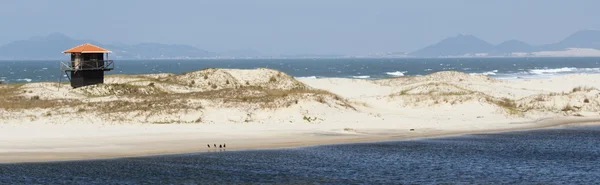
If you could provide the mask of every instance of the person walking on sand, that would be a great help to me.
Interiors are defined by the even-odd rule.
[[[219,145],[219,148],[222,148],[222,145]]]
[[[226,144],[224,142],[223,147],[224,148],[226,148]]]

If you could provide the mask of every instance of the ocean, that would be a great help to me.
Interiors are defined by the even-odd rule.
[[[388,59],[253,59],[237,60],[231,59],[211,60],[115,60],[116,69],[106,74],[136,74],[168,72],[176,74],[208,68],[239,68],[243,69],[264,68],[272,68],[282,71],[295,77],[306,78],[319,78],[328,77],[373,79],[390,77],[424,75],[439,71],[453,70],[473,74],[482,74],[501,79],[534,78],[547,78],[551,76],[578,73],[600,73],[600,58],[574,58],[438,58],[424,59],[410,58]],[[0,80],[10,83],[53,81],[67,80],[59,68],[59,61],[0,61]]]
[[[281,149],[250,150],[238,151],[216,151],[212,152],[99,160],[60,162],[0,164],[0,184],[206,184],[412,184],[600,184],[600,126],[581,126],[543,129],[538,130],[466,135],[459,136],[367,143],[343,144]]]

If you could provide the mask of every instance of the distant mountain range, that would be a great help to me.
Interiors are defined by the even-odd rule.
[[[472,35],[460,35],[445,39],[433,45],[428,46],[415,52],[409,53],[409,56],[418,57],[425,57],[480,56],[540,56],[545,54],[549,55],[552,54],[570,56],[576,56],[577,53],[570,54],[566,51],[586,51],[580,55],[600,55],[600,31],[592,30],[584,30],[572,34],[566,38],[559,42],[551,44],[538,46],[534,46],[524,42],[516,40],[506,41],[498,45],[494,45],[487,42]]]
[[[132,45],[122,44],[105,44],[92,40],[77,40],[60,33],[55,33],[41,37],[33,37],[29,39],[11,42],[0,46],[0,60],[5,60],[66,59],[65,55],[60,52],[83,43],[91,43],[103,47],[112,51],[111,58],[122,59],[187,59],[210,58],[311,58],[370,57],[497,57],[516,56],[520,57],[527,56],[600,56],[600,31],[592,30],[584,30],[575,33],[556,43],[536,46],[517,40],[511,40],[495,45],[489,43],[472,35],[460,35],[448,38],[414,52],[406,53],[398,52],[376,53],[363,56],[319,55],[312,55],[308,54],[298,55],[263,56],[259,52],[252,50],[238,50],[218,53],[206,51],[189,45],[173,44],[145,43]]]
[[[132,45],[120,44],[104,44],[91,40],[79,40],[73,39],[63,34],[58,33],[54,33],[47,36],[41,37],[33,37],[27,40],[16,41],[0,46],[0,59],[64,59],[66,58],[62,51],[84,43],[91,43],[112,51],[110,57],[120,59],[178,59],[197,58],[214,57],[218,54],[203,50],[187,45],[175,45],[152,43],[144,43]]]

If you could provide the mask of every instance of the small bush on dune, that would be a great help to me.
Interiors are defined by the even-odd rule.
[[[508,107],[512,108],[516,107],[516,103],[513,101],[507,98],[503,98],[499,101],[497,101],[497,104],[503,107]]]
[[[324,103],[322,104],[326,103],[325,99],[323,97],[319,96],[318,96],[316,101],[320,103]]]
[[[566,105],[566,106],[561,109],[561,111],[565,112],[570,111],[575,111],[574,107],[573,107],[569,104]]]
[[[535,100],[540,102],[545,101],[546,101],[545,97],[541,95],[540,95],[536,97]]]
[[[578,86],[580,87],[576,87],[572,89],[572,92],[578,92],[582,91],[585,92],[589,92],[596,89],[592,87],[582,86]]]
[[[307,115],[303,116],[303,120],[304,120],[310,123],[311,122],[313,122],[317,120],[319,118],[315,117],[305,116]]]
[[[517,109],[517,104],[512,100],[508,98],[503,98],[499,100],[488,97],[489,98],[486,98],[487,101],[497,105],[505,109],[511,114],[518,114],[522,113]]]

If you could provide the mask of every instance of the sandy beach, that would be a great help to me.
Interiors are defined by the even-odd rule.
[[[333,78],[294,78],[281,72],[269,69],[242,70],[238,69],[207,69],[199,71],[177,74],[117,75],[108,76],[103,84],[73,89],[68,85],[50,82],[0,85],[0,162],[23,162],[90,159],[196,152],[214,152],[220,150],[208,145],[227,143],[227,150],[292,147],[328,144],[377,141],[542,128],[564,125],[600,123],[600,75],[584,74],[559,76],[548,79],[528,79],[500,80],[481,75],[473,75],[449,71],[422,76],[393,78],[376,80]]]

